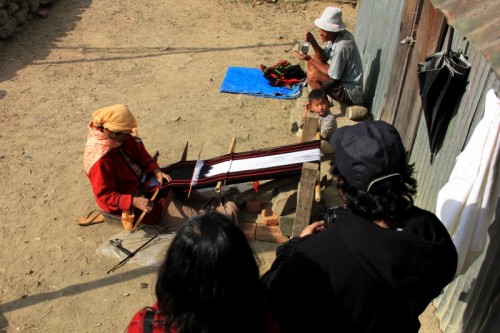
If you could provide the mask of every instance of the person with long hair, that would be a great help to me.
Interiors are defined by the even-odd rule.
[[[149,332],[192,333],[223,333],[227,332],[254,333],[279,333],[280,329],[275,320],[268,313],[265,298],[265,290],[259,278],[259,268],[254,254],[242,230],[224,215],[213,212],[189,218],[178,230],[167,252],[166,258],[159,270],[155,288],[157,301],[153,306],[140,310],[132,319],[128,327],[128,333]]]
[[[445,227],[433,213],[415,206],[413,198],[417,190],[417,183],[413,175],[413,166],[407,163],[407,155],[399,134],[393,126],[382,121],[371,121],[342,127],[335,132],[331,141],[335,154],[333,173],[337,180],[337,187],[344,206],[330,209],[324,220],[311,223],[299,235],[277,249],[277,257],[271,268],[262,278],[269,290],[271,305],[284,332],[418,332],[420,325],[418,317],[430,303],[454,277],[457,263],[457,252]],[[291,293],[291,289],[304,286],[299,292]]]

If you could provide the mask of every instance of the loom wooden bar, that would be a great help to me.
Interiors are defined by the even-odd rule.
[[[228,154],[230,154],[234,152],[236,145],[236,138],[232,138],[229,148]],[[223,187],[223,182],[221,181],[219,181],[216,186],[215,190],[216,192],[220,192],[221,190],[222,185]]]
[[[292,233],[292,237],[299,235],[303,228],[309,224],[314,194],[318,171],[318,165],[314,163],[304,163],[303,166],[301,178],[299,183],[297,199],[297,205],[295,219]]]
[[[316,140],[316,134],[318,131],[319,115],[315,113],[309,112],[307,112],[304,119],[304,123],[302,135],[302,142],[306,142]]]

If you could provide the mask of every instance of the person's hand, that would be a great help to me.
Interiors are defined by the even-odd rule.
[[[310,102],[307,102],[305,105],[305,109],[303,113],[303,114],[305,118],[306,113],[309,112],[313,112],[312,107]]]
[[[153,207],[153,202],[150,200],[146,198],[142,197],[133,197],[132,202],[133,206],[134,206],[139,209],[144,211],[151,212],[151,211]]]
[[[311,32],[310,33],[309,31],[304,34],[304,40],[310,43],[312,43],[316,42],[316,40],[314,36]]]
[[[311,57],[309,55],[301,53],[296,50],[294,50],[294,53],[297,58],[301,60],[308,61]]]
[[[161,169],[155,169],[154,172],[155,177],[161,186],[162,182],[163,184],[163,179],[166,179],[168,183],[169,182],[172,180],[170,176],[167,174],[161,171]]]
[[[324,221],[317,221],[312,223],[303,229],[299,236],[302,237],[312,234],[320,232],[326,230],[326,229],[324,226]]]

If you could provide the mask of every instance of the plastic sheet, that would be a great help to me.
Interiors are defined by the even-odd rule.
[[[141,229],[133,233],[129,231],[125,230],[111,237],[97,248],[95,252],[109,257],[118,259],[119,262],[128,255],[115,246],[111,244],[112,239],[119,243],[120,243],[122,247],[131,252],[133,252],[157,234],[161,229],[156,226],[143,225]],[[134,263],[144,266],[160,266],[164,259],[170,244],[176,233],[167,233],[159,235],[138,252],[127,262]]]

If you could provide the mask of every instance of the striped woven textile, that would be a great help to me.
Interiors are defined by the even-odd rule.
[[[205,160],[197,160],[183,161],[162,167],[162,171],[172,176],[172,181],[161,185],[160,189],[171,187],[184,187],[201,188],[213,186],[220,181],[228,185],[259,180],[276,179],[301,173],[303,163],[310,162],[319,164],[321,159],[320,150],[320,140],[283,146],[267,149],[228,154]],[[145,192],[151,192],[157,188],[158,182],[152,177],[146,183]]]

